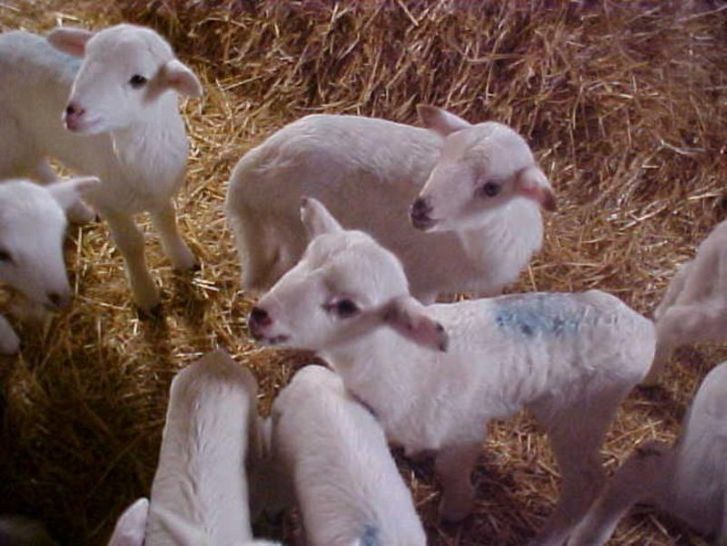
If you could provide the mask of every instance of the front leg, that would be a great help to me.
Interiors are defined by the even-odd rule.
[[[4,316],[0,315],[0,353],[8,355],[17,353],[20,348],[20,340],[12,327]]]
[[[160,306],[160,300],[157,288],[147,268],[144,252],[144,236],[135,223],[131,215],[123,213],[104,211],[103,216],[108,222],[112,237],[124,259],[126,274],[130,284],[135,304],[146,314],[155,314]]]
[[[176,215],[173,203],[170,201],[161,208],[150,212],[152,222],[160,237],[163,249],[173,264],[174,269],[180,271],[184,271],[196,269],[199,265],[197,260],[194,255],[180,236],[176,220]]]
[[[683,344],[695,342],[721,342],[727,340],[727,307],[721,302],[704,301],[685,305],[675,305],[669,308],[656,324],[657,338],[657,346],[655,358],[649,373],[641,384],[649,386],[656,383],[660,374],[669,360],[674,349]]]
[[[446,521],[455,522],[463,520],[470,514],[474,506],[474,489],[471,482],[471,476],[481,447],[481,443],[467,443],[444,447],[437,454],[435,464],[436,472],[442,484],[443,491],[439,508],[440,517]]]

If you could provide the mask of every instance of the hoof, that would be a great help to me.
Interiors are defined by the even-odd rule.
[[[147,310],[137,306],[137,311],[138,315],[141,320],[156,320],[161,319],[164,315],[164,309],[161,302],[155,305]]]
[[[176,266],[172,269],[178,274],[193,274],[201,270],[201,263],[195,259],[191,264],[180,266]]]
[[[82,202],[78,201],[68,210],[67,215],[69,221],[74,224],[79,225],[86,224],[98,219],[98,216],[96,212]]]

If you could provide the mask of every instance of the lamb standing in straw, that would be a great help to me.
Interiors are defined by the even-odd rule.
[[[391,442],[402,444],[408,454],[436,451],[436,469],[444,487],[439,511],[446,520],[461,520],[471,512],[475,496],[470,477],[481,447],[487,421],[507,417],[526,407],[547,430],[563,479],[560,499],[536,545],[561,546],[600,490],[604,477],[599,452],[605,433],[624,397],[646,374],[655,350],[654,325],[615,297],[596,290],[580,294],[524,294],[422,307],[410,294],[400,260],[361,231],[345,231],[320,203],[310,198],[302,206],[302,218],[312,239],[302,259],[261,299],[250,315],[249,326],[254,336],[265,344],[316,351],[343,379],[347,389],[373,410]],[[434,352],[417,345],[446,349],[449,343],[448,353]]]
[[[201,84],[191,70],[177,59],[168,43],[152,29],[123,24],[95,32],[59,27],[46,38],[24,32],[10,32],[0,35],[0,161],[0,178],[26,174],[44,183],[57,179],[47,161],[48,157],[56,158],[74,171],[100,177],[102,185],[83,196],[108,223],[114,241],[123,256],[135,303],[145,314],[158,312],[160,300],[157,288],[147,269],[144,253],[144,237],[132,218],[135,213],[148,211],[166,252],[176,269],[189,270],[197,265],[196,259],[178,233],[173,198],[183,183],[188,146],[184,124],[178,108],[178,95],[201,96]],[[73,210],[76,219],[89,219],[90,211],[79,201]]]
[[[419,106],[419,114],[428,129],[357,116],[311,115],[288,125],[242,157],[232,173],[225,205],[226,215],[234,231],[242,268],[244,290],[266,290],[299,260],[306,247],[305,233],[297,211],[302,195],[313,196],[327,205],[345,226],[369,232],[400,258],[410,280],[412,295],[427,303],[439,296],[463,291],[494,296],[515,279],[542,245],[543,230],[540,208],[555,209],[555,201],[549,181],[537,165],[527,142],[510,127],[494,122],[471,124],[449,112],[429,106]]]

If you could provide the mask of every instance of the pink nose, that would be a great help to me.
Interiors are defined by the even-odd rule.
[[[64,118],[66,126],[69,130],[77,130],[79,126],[81,119],[85,112],[83,108],[72,102],[67,105],[67,107],[65,111]]]

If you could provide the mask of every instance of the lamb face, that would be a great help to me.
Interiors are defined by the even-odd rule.
[[[64,115],[64,122],[69,130],[85,134],[96,134],[124,129],[138,123],[149,116],[149,110],[162,94],[170,90],[189,95],[201,96],[201,87],[196,77],[186,66],[176,59],[169,44],[152,30],[130,25],[118,25],[96,33],[75,29],[58,29],[49,36],[50,43],[67,53],[83,57],[83,62],[76,76]]]
[[[71,296],[71,291],[66,272],[63,253],[63,240],[67,224],[65,209],[72,204],[80,194],[98,183],[96,178],[84,178],[52,184],[47,187],[42,187],[24,180],[8,181],[0,184],[0,280],[22,293],[27,299],[49,309],[56,309],[68,306]]]
[[[429,106],[419,106],[420,114],[426,124],[444,138],[442,151],[439,159],[411,209],[412,224],[417,228],[428,231],[465,231],[479,228],[489,220],[487,214],[500,209],[511,200],[520,197],[532,199],[548,210],[555,210],[555,199],[549,183],[542,171],[537,167],[530,148],[522,137],[506,125],[490,122],[472,125],[448,112]]]

